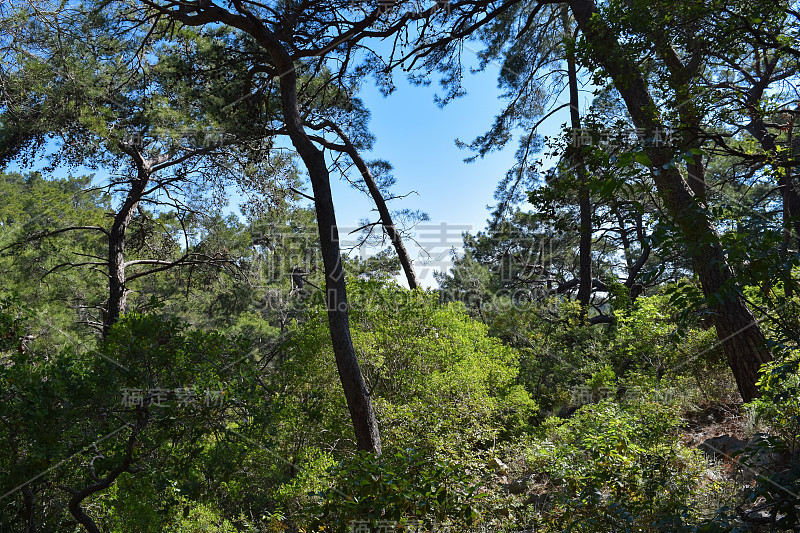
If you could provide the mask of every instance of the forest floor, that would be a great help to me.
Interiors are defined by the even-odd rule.
[[[743,411],[741,403],[730,403],[726,404],[713,404],[701,407],[699,411],[685,414],[685,422],[681,434],[681,441],[685,446],[698,447],[707,440],[727,435],[734,438],[747,441],[752,435],[747,434],[751,431],[746,415]]]

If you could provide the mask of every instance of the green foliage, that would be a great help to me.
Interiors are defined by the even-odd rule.
[[[400,273],[401,267],[399,259],[394,255],[394,250],[388,248],[381,251],[377,254],[364,259],[357,256],[350,258],[349,256],[345,257],[343,267],[348,276],[375,279],[386,282]]]
[[[488,327],[470,318],[459,304],[439,305],[435,294],[419,290],[414,292],[381,281],[351,279],[348,285],[351,305],[351,334],[368,386],[372,390],[385,441],[398,446],[460,453],[482,443],[488,443],[500,435],[519,432],[536,405],[517,382],[517,353],[487,335]],[[338,390],[324,309],[318,307],[297,330],[287,347],[289,359],[281,365],[282,373],[297,374],[295,387],[303,387],[312,394],[318,394],[317,411],[308,412],[309,423],[315,416],[332,429],[346,426],[342,404],[330,403],[343,401],[339,394],[324,393]]]
[[[620,374],[626,371],[643,370],[659,377],[688,372],[696,373],[723,372],[725,362],[721,349],[717,346],[715,331],[696,320],[688,323],[684,313],[685,308],[683,299],[675,300],[675,293],[668,288],[653,296],[638,298],[631,309],[616,311],[617,325],[614,330],[610,350],[615,367]]]
[[[481,497],[477,475],[464,470],[463,466],[450,460],[430,456],[419,450],[407,449],[393,453],[384,454],[378,458],[366,453],[360,452],[340,463],[332,472],[335,482],[332,488],[320,494],[322,499],[315,520],[322,528],[342,532],[360,524],[378,527],[380,522],[393,522],[397,528],[411,522],[413,527],[424,524],[428,528],[434,523],[446,528],[452,524],[467,528],[479,518],[479,512],[476,507]]]
[[[605,365],[591,375],[585,382],[585,386],[591,394],[594,401],[598,401],[603,393],[608,389],[615,388],[616,382],[616,375],[611,365]]]
[[[572,403],[575,390],[580,387],[591,374],[605,366],[606,362],[604,332],[586,324],[582,317],[578,303],[554,298],[541,303],[495,307],[492,312],[486,314],[492,335],[502,339],[505,344],[514,347],[520,354],[520,381],[541,407],[540,415],[554,414],[566,408]]]
[[[784,444],[791,452],[795,452],[800,444],[800,350],[786,351],[783,356],[765,366],[758,383],[762,396],[752,402],[756,415],[762,420],[769,424],[774,431],[780,436]]]
[[[741,459],[776,458],[746,490],[749,505],[768,505],[775,529],[798,529],[800,374],[797,234],[789,215],[797,174],[792,163],[798,20],[788,3],[754,0],[719,3],[632,0],[600,2],[590,24],[572,35],[581,3],[465,2],[413,16],[424,34],[415,36],[401,10],[384,10],[376,24],[386,32],[405,31],[418,65],[445,72],[446,99],[461,94],[461,40],[452,38],[425,48],[453,20],[486,43],[478,68],[500,59],[499,83],[508,101],[490,130],[469,145],[481,156],[507,144],[519,125],[524,129],[515,164],[499,185],[496,208],[486,232],[465,236],[465,254],[439,279],[440,292],[405,291],[390,280],[399,270],[393,254],[341,259],[349,278],[350,333],[381,426],[383,456],[354,452],[352,425],[332,352],[314,210],[295,206],[299,177],[290,145],[274,136],[288,132],[279,108],[286,81],[257,39],[224,24],[186,26],[132,2],[66,2],[45,13],[19,3],[0,10],[4,63],[0,125],[0,162],[97,169],[112,182],[101,191],[91,176],[44,179],[39,173],[0,175],[0,515],[0,529],[54,531],[74,528],[65,510],[71,494],[102,479],[128,459],[132,467],[80,503],[105,532],[345,531],[354,523],[441,526],[463,531],[475,525],[519,530],[523,519],[544,531],[742,531],[746,521],[726,507],[707,517],[698,504],[706,462],[679,442],[681,411],[698,402],[729,403],[733,389],[712,324],[733,296],[749,303],[779,358],[763,370],[760,398],[750,406],[771,429]],[[328,118],[345,128],[358,149],[370,149],[369,110],[354,94],[365,72],[386,70],[386,60],[347,39],[316,50],[338,27],[357,37],[360,12],[342,0],[295,13],[288,2],[259,7],[239,21],[264,22],[288,48],[300,86],[296,95],[304,127],[321,129]],[[102,340],[84,326],[97,320],[107,296],[108,215],[144,167],[153,170],[143,201],[131,214],[124,250],[133,274],[189,254],[215,260],[224,270],[197,262],[127,280],[129,313]],[[587,179],[578,179],[566,161],[577,141],[575,130],[544,139],[538,134],[567,53],[574,52],[595,92],[580,138]],[[591,198],[593,307],[615,321],[595,328],[576,303],[577,195],[583,183]],[[629,110],[631,80],[618,75],[612,84],[598,65],[607,44],[620,73],[639,70],[654,107]],[[624,138],[636,114],[677,131],[669,145]],[[694,269],[712,279],[719,264],[703,264],[711,243],[736,275],[712,292],[686,279]],[[683,213],[673,207],[688,184],[695,194],[684,206],[717,228],[674,227]],[[249,197],[240,217],[220,214],[233,183]],[[382,190],[392,184],[388,162],[371,163]],[[531,156],[545,148],[559,162],[545,173]],[[664,173],[678,170],[677,189],[663,186]],[[347,160],[328,159],[347,179]],[[354,71],[340,70],[362,56],[369,58]],[[138,405],[123,402],[133,391],[143,392]],[[534,210],[515,209],[526,198]],[[61,232],[68,225],[96,228]]]
[[[218,446],[214,432],[231,427],[232,406],[255,406],[260,402],[253,386],[254,369],[247,344],[212,332],[202,332],[163,317],[130,314],[117,324],[98,349],[85,352],[66,345],[57,357],[47,358],[26,347],[22,339],[21,311],[11,305],[1,309],[7,342],[0,360],[0,394],[3,399],[0,415],[7,423],[0,434],[6,448],[16,452],[2,455],[2,487],[14,487],[28,482],[32,490],[53,501],[62,501],[66,493],[53,488],[58,485],[80,489],[111,473],[127,456],[125,445],[134,430],[137,444],[130,459],[137,474],[135,485],[129,492],[113,493],[92,495],[82,503],[91,508],[99,521],[125,525],[140,531],[161,531],[158,525],[165,515],[141,512],[144,501],[165,512],[176,504],[165,489],[176,484],[186,487],[203,480],[196,468],[202,468],[203,448]],[[5,506],[4,514],[13,520],[21,514],[18,492]],[[198,503],[197,524],[214,522],[211,511]],[[38,518],[43,523],[60,518],[46,515]]]
[[[87,268],[83,272],[69,265],[87,261],[86,256],[103,255],[104,235],[98,231],[69,231],[51,233],[72,226],[92,226],[103,225],[110,198],[102,192],[85,190],[91,185],[92,176],[45,179],[38,173],[25,174],[1,173],[0,178],[0,197],[4,206],[0,211],[0,294],[8,295],[13,294],[23,302],[32,314],[27,323],[35,344],[55,354],[63,343],[78,339],[89,341],[87,332],[74,327],[74,322],[101,299],[103,276]]]
[[[797,495],[800,490],[800,462],[797,454],[800,443],[800,351],[784,349],[781,356],[764,367],[758,383],[762,396],[750,403],[757,418],[769,427],[775,436],[762,437],[747,447],[740,455],[740,460],[746,465],[762,465],[765,461],[769,468],[756,467],[755,483],[746,493],[749,505],[766,505],[775,530],[785,530],[796,529],[800,519]]]
[[[607,400],[581,408],[568,420],[549,418],[542,426],[542,437],[531,442],[526,450],[527,467],[546,483],[546,492],[550,500],[544,520],[548,531],[627,531],[660,530],[659,525],[681,515],[689,504],[702,466],[698,456],[678,445],[675,431],[680,421],[677,411],[654,402],[642,401],[623,406]]]
[[[230,521],[222,517],[218,511],[208,504],[192,502],[180,497],[174,510],[163,531],[167,533],[238,533],[239,529]]]
[[[332,477],[332,469],[337,465],[331,453],[312,449],[308,449],[303,452],[303,457],[296,459],[295,464],[297,471],[296,476],[287,481],[276,490],[274,496],[279,509],[283,510],[291,516],[304,515],[308,507],[317,502],[313,495],[329,489]]]
[[[436,486],[467,489],[466,480],[458,471],[474,471],[484,450],[498,440],[521,434],[537,405],[517,382],[517,353],[488,335],[488,327],[470,318],[460,304],[439,305],[436,294],[420,290],[410,291],[381,280],[349,279],[352,338],[381,423],[384,456],[374,465],[360,455],[340,468],[320,477],[356,499],[349,503],[322,501],[342,528],[368,505],[376,519],[380,516],[377,501],[392,506],[398,518],[423,518],[418,513],[464,519],[467,513],[465,500],[423,504],[419,497],[431,491],[440,495]],[[270,429],[277,442],[302,442],[306,449],[325,446],[329,435],[345,435],[350,432],[345,403],[337,379],[323,306],[312,309],[306,322],[295,325],[285,348],[286,354],[278,363],[276,393],[273,399],[276,424]],[[280,507],[286,511],[297,508],[302,499],[296,488],[309,487],[308,482],[297,480],[279,489],[286,496]],[[369,476],[399,485],[383,487],[375,494],[364,484]],[[318,472],[320,462],[310,461],[311,472]]]

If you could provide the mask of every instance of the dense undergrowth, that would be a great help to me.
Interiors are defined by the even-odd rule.
[[[355,450],[321,305],[311,305],[300,319],[293,320],[277,345],[257,344],[237,327],[229,331],[204,331],[162,313],[127,315],[97,347],[64,346],[57,356],[24,341],[30,316],[19,302],[7,298],[2,306],[2,418],[10,426],[3,443],[19,452],[2,456],[2,487],[20,484],[44,467],[49,473],[27,484],[32,500],[47,501],[40,521],[51,530],[72,531],[77,527],[63,511],[71,494],[128,461],[130,467],[104,489],[88,495],[82,504],[106,532],[272,531],[746,531],[754,527],[793,530],[796,520],[799,353],[789,350],[762,375],[763,397],[747,407],[734,404],[735,388],[711,330],[700,323],[682,324],[667,292],[645,297],[618,313],[616,325],[600,328],[583,325],[576,305],[560,300],[489,310],[483,322],[473,319],[461,303],[440,303],[435,293],[403,289],[387,281],[352,279],[352,335],[380,420],[384,450],[379,458]],[[687,419],[712,405],[731,405],[744,431],[764,437],[744,452],[717,458],[683,442]],[[25,500],[6,501],[4,527],[14,530],[25,510]]]

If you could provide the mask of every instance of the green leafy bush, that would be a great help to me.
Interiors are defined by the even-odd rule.
[[[796,451],[800,442],[800,350],[785,351],[785,355],[766,365],[758,382],[761,397],[751,403],[758,418],[768,423],[771,427],[782,439],[786,447],[792,452]]]
[[[574,403],[575,390],[583,385],[593,372],[604,366],[607,359],[608,340],[603,332],[586,324],[581,316],[579,303],[567,300],[553,299],[541,303],[517,304],[513,306],[497,307],[487,312],[486,319],[490,325],[490,333],[519,352],[519,380],[539,405],[541,418],[564,411]]]
[[[477,506],[482,497],[478,474],[467,471],[460,465],[451,460],[428,455],[421,450],[409,449],[376,457],[368,453],[360,452],[341,462],[332,472],[336,481],[332,487],[321,494],[322,498],[314,521],[321,528],[342,532],[361,524],[377,527],[387,523],[397,527],[405,524],[430,528],[432,524],[470,526],[480,517]]]
[[[517,383],[518,357],[516,352],[488,334],[488,327],[470,318],[460,304],[439,305],[436,294],[420,290],[409,291],[389,282],[351,279],[348,287],[351,304],[351,329],[353,341],[368,387],[372,392],[385,444],[400,449],[410,447],[459,455],[509,434],[520,433],[537,406],[522,386]],[[332,433],[349,433],[349,422],[336,372],[324,308],[315,309],[304,324],[296,326],[292,340],[287,347],[288,357],[281,364],[281,373],[289,371],[291,386],[312,396],[316,390],[317,417],[313,412],[303,412],[297,402],[298,394],[286,395],[287,409],[294,409],[294,427],[303,427],[313,434],[320,434],[313,428],[323,426]]]
[[[528,467],[539,481],[550,503],[539,518],[550,531],[626,531],[659,530],[661,524],[672,522],[685,513],[701,469],[701,461],[697,454],[678,445],[676,431],[680,421],[677,411],[654,402],[642,401],[623,406],[608,400],[580,408],[570,420],[551,418],[542,426],[542,436],[529,444],[526,457]]]
[[[767,511],[774,519],[774,527],[778,530],[795,529],[800,522],[800,509],[797,496],[800,491],[800,461],[797,456],[800,445],[800,350],[791,350],[783,348],[783,355],[765,366],[758,384],[762,396],[750,403],[758,419],[766,422],[776,436],[762,439],[746,449],[741,459],[746,465],[765,457],[780,458],[784,460],[768,462],[764,467],[759,467],[755,485],[748,495],[748,501],[766,506]]]

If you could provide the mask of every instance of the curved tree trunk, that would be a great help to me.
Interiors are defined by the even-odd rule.
[[[652,174],[658,193],[688,244],[687,249],[714,317],[716,330],[743,399],[747,401],[760,396],[755,382],[761,365],[772,360],[764,335],[742,297],[735,290],[734,275],[720,242],[719,236],[708,217],[702,204],[684,178],[679,169],[669,164],[672,156],[668,147],[652,146],[646,150],[651,163]],[[610,76],[623,99],[636,127],[651,135],[664,130],[655,103],[638,68],[628,59],[610,29],[599,19],[592,16],[599,12],[593,0],[571,0],[570,6],[582,32],[592,48],[592,57]]]
[[[66,487],[62,487],[72,494],[67,507],[71,515],[85,528],[88,533],[101,533],[100,529],[93,520],[84,510],[81,505],[84,500],[94,494],[106,490],[123,472],[131,472],[131,464],[133,460],[134,447],[139,434],[147,424],[149,419],[149,413],[145,407],[138,409],[137,420],[126,443],[123,459],[115,468],[111,469],[105,477],[96,479],[95,483],[88,485],[79,490]]]
[[[125,271],[125,243],[126,233],[132,219],[133,214],[140,202],[149,181],[149,174],[145,169],[140,167],[137,176],[123,204],[115,216],[113,224],[108,234],[108,256],[109,298],[103,319],[102,334],[106,337],[112,325],[117,322],[126,309],[126,303],[127,293]]]
[[[306,166],[312,185],[326,282],[326,298],[329,328],[338,371],[352,420],[358,449],[381,454],[381,441],[376,417],[368,390],[359,365],[351,339],[345,278],[342,266],[338,230],[331,191],[329,174],[324,155],[312,142],[305,130],[297,98],[297,78],[293,62],[277,38],[262,26],[257,28],[254,35],[271,56],[280,75],[281,102],[284,119],[291,141]]]
[[[338,231],[326,162],[323,155],[311,142],[302,127],[300,114],[296,100],[295,78],[293,73],[282,76],[281,82],[283,110],[293,144],[304,161],[312,183],[326,282],[326,298],[331,339],[341,382],[344,390],[354,427],[358,448],[380,454],[381,444],[377,422],[368,389],[361,373],[350,335],[346,285],[342,266]]]
[[[281,95],[284,117],[292,142],[307,168],[312,185],[326,282],[326,300],[330,333],[338,371],[353,423],[358,448],[380,454],[381,444],[377,422],[370,396],[356,357],[350,333],[346,285],[342,265],[338,231],[330,185],[328,169],[323,153],[315,147],[303,128],[296,92],[296,78],[291,63],[278,64],[287,72],[281,77]]]
[[[367,165],[342,129],[331,121],[325,122],[341,138],[343,145],[339,148],[349,155],[360,172],[379,213],[382,227],[391,240],[406,277],[410,289],[419,288],[419,284],[412,261],[404,245],[401,235],[397,230],[385,201]]]
[[[359,366],[350,335],[347,296],[342,266],[338,231],[331,191],[329,174],[324,156],[316,147],[306,132],[297,97],[297,76],[292,59],[282,42],[272,30],[239,3],[233,3],[238,13],[231,12],[211,2],[201,2],[196,5],[175,10],[167,9],[149,0],[143,1],[170,17],[191,26],[222,23],[238,29],[252,36],[270,57],[279,82],[282,112],[286,129],[295,148],[303,161],[312,184],[326,283],[326,298],[329,327],[337,367],[353,425],[358,448],[380,454],[381,444],[377,421],[368,390]],[[278,28],[283,34],[291,34],[291,28]]]

